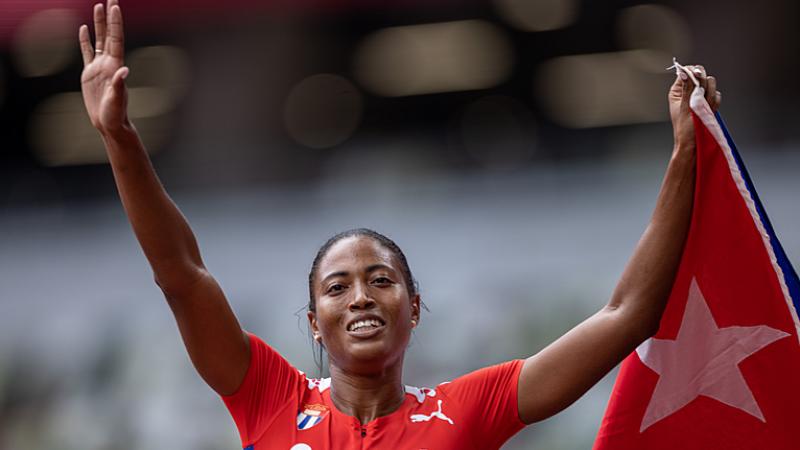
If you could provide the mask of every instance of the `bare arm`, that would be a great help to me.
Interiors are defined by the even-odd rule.
[[[186,220],[167,194],[155,173],[142,143],[126,112],[127,92],[124,83],[129,68],[124,67],[124,40],[121,11],[117,0],[109,0],[107,10],[101,3],[94,6],[96,50],[91,47],[88,27],[84,25],[79,29],[79,38],[84,64],[81,80],[84,101],[90,119],[103,138],[121,200],[136,236],[154,272],[155,280],[164,293],[175,316],[184,342],[194,366],[209,385],[220,394],[231,394],[244,378],[249,362],[248,341],[218,284],[204,267],[195,238]]]
[[[695,179],[695,144],[693,124],[689,109],[689,99],[692,89],[691,82],[677,78],[670,90],[668,97],[675,138],[675,145],[651,219],[624,271],[609,302],[605,307],[534,356],[527,359],[520,375],[518,396],[520,417],[525,423],[532,423],[546,418],[564,409],[581,396],[641,343],[656,332],[676,275],[690,223]],[[706,77],[703,67],[693,66],[694,71],[701,71],[701,79],[707,93],[707,99],[714,110],[718,107],[720,98],[714,77]]]

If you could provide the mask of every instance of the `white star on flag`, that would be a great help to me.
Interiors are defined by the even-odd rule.
[[[743,411],[765,422],[764,417],[738,366],[741,361],[777,340],[787,337],[788,333],[764,325],[756,326],[734,326],[718,328],[704,297],[694,277],[690,285],[686,307],[676,340],[648,339],[635,350],[642,362],[660,376],[641,423],[640,432],[684,407],[696,398],[702,395]]]

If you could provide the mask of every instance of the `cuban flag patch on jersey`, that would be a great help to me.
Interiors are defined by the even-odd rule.
[[[320,404],[306,404],[301,412],[299,412],[296,421],[298,430],[305,430],[309,429],[323,421],[329,412],[329,408],[327,406]]]

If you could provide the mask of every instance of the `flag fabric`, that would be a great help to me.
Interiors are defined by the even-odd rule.
[[[677,275],[657,335],[643,343],[623,362],[594,446],[594,450],[663,449],[760,449],[779,450],[800,449],[800,282],[776,236],[739,155],[719,115],[712,112],[701,88],[695,88],[691,100],[697,147],[697,172],[691,225]]]

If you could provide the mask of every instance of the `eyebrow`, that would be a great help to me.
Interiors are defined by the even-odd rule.
[[[391,267],[385,264],[379,263],[377,264],[373,264],[367,267],[365,271],[368,274],[382,269],[387,270],[394,272],[396,270]],[[321,281],[321,283],[324,283],[331,278],[350,275],[348,271],[338,271],[330,274],[324,277]]]

